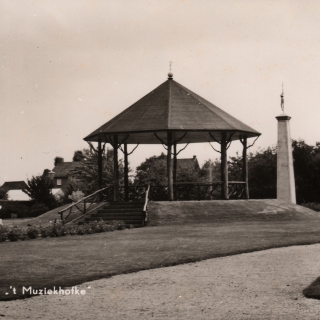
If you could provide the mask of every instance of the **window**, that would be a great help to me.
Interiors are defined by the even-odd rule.
[[[62,182],[61,179],[57,179],[57,186],[61,186]]]

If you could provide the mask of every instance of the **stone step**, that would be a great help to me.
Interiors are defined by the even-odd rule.
[[[92,217],[88,218],[83,222],[89,223],[87,222],[98,220],[102,220],[106,222],[110,222],[110,223],[115,220],[122,221],[127,225],[131,225],[129,224],[136,225],[142,225],[144,224],[144,220],[142,219],[134,220],[136,219],[131,220],[133,219],[128,220],[130,219],[123,220],[125,219],[117,220],[119,219],[96,219]]]
[[[115,217],[120,216],[124,217],[133,216],[139,217],[143,217],[146,215],[142,212],[98,212],[94,214],[92,214],[92,216],[99,217],[108,217],[113,216]]]
[[[143,211],[141,209],[137,208],[125,209],[109,208],[103,208],[105,209],[101,209],[97,210],[97,213],[102,213],[106,214],[111,213],[131,213],[129,212],[138,213],[142,213]]]
[[[144,220],[144,217],[142,216],[108,216],[98,217],[93,215],[93,216],[86,218],[87,221],[101,220],[108,221],[118,220],[122,221],[133,220],[137,221],[142,220],[140,221]]]
[[[102,216],[104,217],[94,216],[94,215],[92,216],[87,218],[87,219],[94,220],[109,220],[107,221],[118,220],[122,221],[131,220],[144,220],[144,216],[119,216],[115,215],[111,216]]]
[[[139,222],[135,221],[133,222],[131,221],[133,223],[130,223],[130,221],[129,222],[125,222],[126,227],[129,228],[130,226],[130,225],[135,227],[136,228],[143,227],[144,225],[143,221],[141,222],[140,220]],[[86,224],[89,222],[87,221],[81,221],[77,224],[82,225]]]
[[[105,205],[108,206],[119,207],[123,206],[121,207],[142,207],[144,206],[144,202],[126,202],[128,203],[120,202],[109,202],[109,203]]]

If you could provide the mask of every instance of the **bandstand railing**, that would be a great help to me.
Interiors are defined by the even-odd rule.
[[[220,181],[210,183],[177,183],[174,187],[174,197],[176,201],[200,200],[217,200],[221,199],[221,192],[222,182]],[[228,186],[228,191],[229,199],[244,199],[245,187],[246,183],[241,181],[229,181]],[[160,186],[150,185],[148,196],[149,199],[155,201],[168,201],[168,186]],[[128,201],[144,201],[148,187],[148,185],[144,185],[140,186],[128,186]],[[120,201],[125,201],[125,186],[120,186]]]

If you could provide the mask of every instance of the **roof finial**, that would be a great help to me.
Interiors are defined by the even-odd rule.
[[[171,60],[169,63],[170,70],[168,74],[168,80],[172,80],[173,78],[173,73],[171,71],[171,67],[173,62]]]
[[[280,95],[281,99],[281,107],[283,114],[284,112],[284,95],[283,82],[282,85],[282,94]]]

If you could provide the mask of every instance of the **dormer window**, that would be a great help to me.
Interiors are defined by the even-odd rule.
[[[57,179],[57,186],[61,186],[62,182],[61,179]]]

